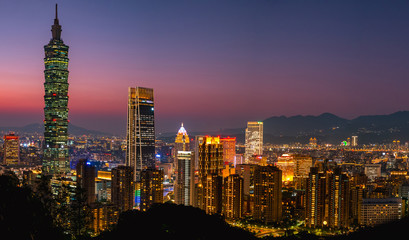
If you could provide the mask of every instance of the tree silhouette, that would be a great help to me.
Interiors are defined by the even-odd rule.
[[[11,236],[12,239],[64,239],[68,239],[66,235],[53,225],[53,220],[47,208],[45,208],[41,201],[33,192],[30,188],[24,186],[20,188],[18,178],[11,173],[0,176],[0,229],[2,236]]]

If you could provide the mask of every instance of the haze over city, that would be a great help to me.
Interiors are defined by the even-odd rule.
[[[314,115],[329,112],[348,119],[361,115],[384,114],[409,109],[406,90],[409,86],[409,28],[408,1],[168,1],[77,1],[58,1],[63,40],[70,45],[69,84],[69,118],[72,124],[91,129],[125,134],[127,105],[127,87],[142,86],[154,89],[156,132],[175,132],[182,121],[188,131],[209,131],[221,128],[245,127],[247,121],[262,120],[272,116]],[[0,8],[1,51],[0,78],[0,126],[19,126],[43,122],[44,94],[44,46],[50,40],[50,27],[55,1],[26,1],[2,1]]]

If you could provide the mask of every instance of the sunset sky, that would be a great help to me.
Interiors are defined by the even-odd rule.
[[[224,128],[245,127],[247,121],[262,120],[272,116],[315,115],[330,112],[344,118],[352,118],[362,115],[388,114],[401,110],[409,110],[409,1],[344,0],[340,1],[210,0],[195,1],[163,0],[120,0],[76,0],[56,1],[9,0],[0,2],[0,126],[22,126],[32,123],[43,123],[44,92],[44,46],[50,40],[56,2],[59,7],[59,16],[64,43],[70,46],[69,55],[69,119],[72,124],[90,129],[125,134],[127,105],[127,87],[134,86],[154,88],[155,98],[155,119],[157,132],[177,131],[182,121],[187,131],[209,131]]]

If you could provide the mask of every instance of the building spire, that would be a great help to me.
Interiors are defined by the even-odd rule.
[[[56,4],[55,9],[55,14],[54,25],[52,25],[52,30],[51,28],[52,35],[52,39],[55,40],[61,40],[61,25],[59,25],[58,12],[58,4]]]

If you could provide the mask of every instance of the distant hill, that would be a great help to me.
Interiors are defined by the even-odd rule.
[[[409,111],[402,111],[387,115],[375,115],[361,116],[351,120],[345,119],[329,113],[325,113],[318,116],[306,116],[282,117],[272,117],[264,120],[264,132],[266,141],[279,141],[280,138],[286,138],[290,137],[294,141],[304,143],[308,142],[310,137],[317,137],[318,140],[336,144],[354,135],[358,136],[358,140],[360,144],[381,143],[390,143],[394,140],[399,140],[403,143],[409,140]]]
[[[20,133],[43,133],[44,131],[44,126],[43,124],[33,123],[35,124],[31,124],[21,127],[0,127],[0,132],[2,132],[6,133],[10,131],[13,131],[19,134]],[[82,135],[86,135],[105,136],[111,136],[114,134],[99,131],[86,129],[72,124],[69,124],[68,128],[70,136],[71,135],[76,135],[74,136]]]
[[[313,116],[309,115],[305,116],[300,115],[288,117],[282,116],[276,116],[268,118],[263,121],[264,125],[264,143],[280,144],[298,142],[303,144],[308,143],[310,137],[316,137],[318,141],[335,144],[338,144],[354,135],[358,136],[358,144],[385,143],[390,143],[394,140],[400,140],[402,144],[409,141],[409,111],[400,111],[395,113],[387,115],[373,115],[361,116],[351,120],[342,118],[330,113],[324,113],[318,116]],[[238,142],[244,142],[245,132],[245,126],[244,128],[228,129],[223,129],[219,131],[204,133],[203,134],[227,136],[236,137]],[[174,138],[176,133],[169,135]]]

